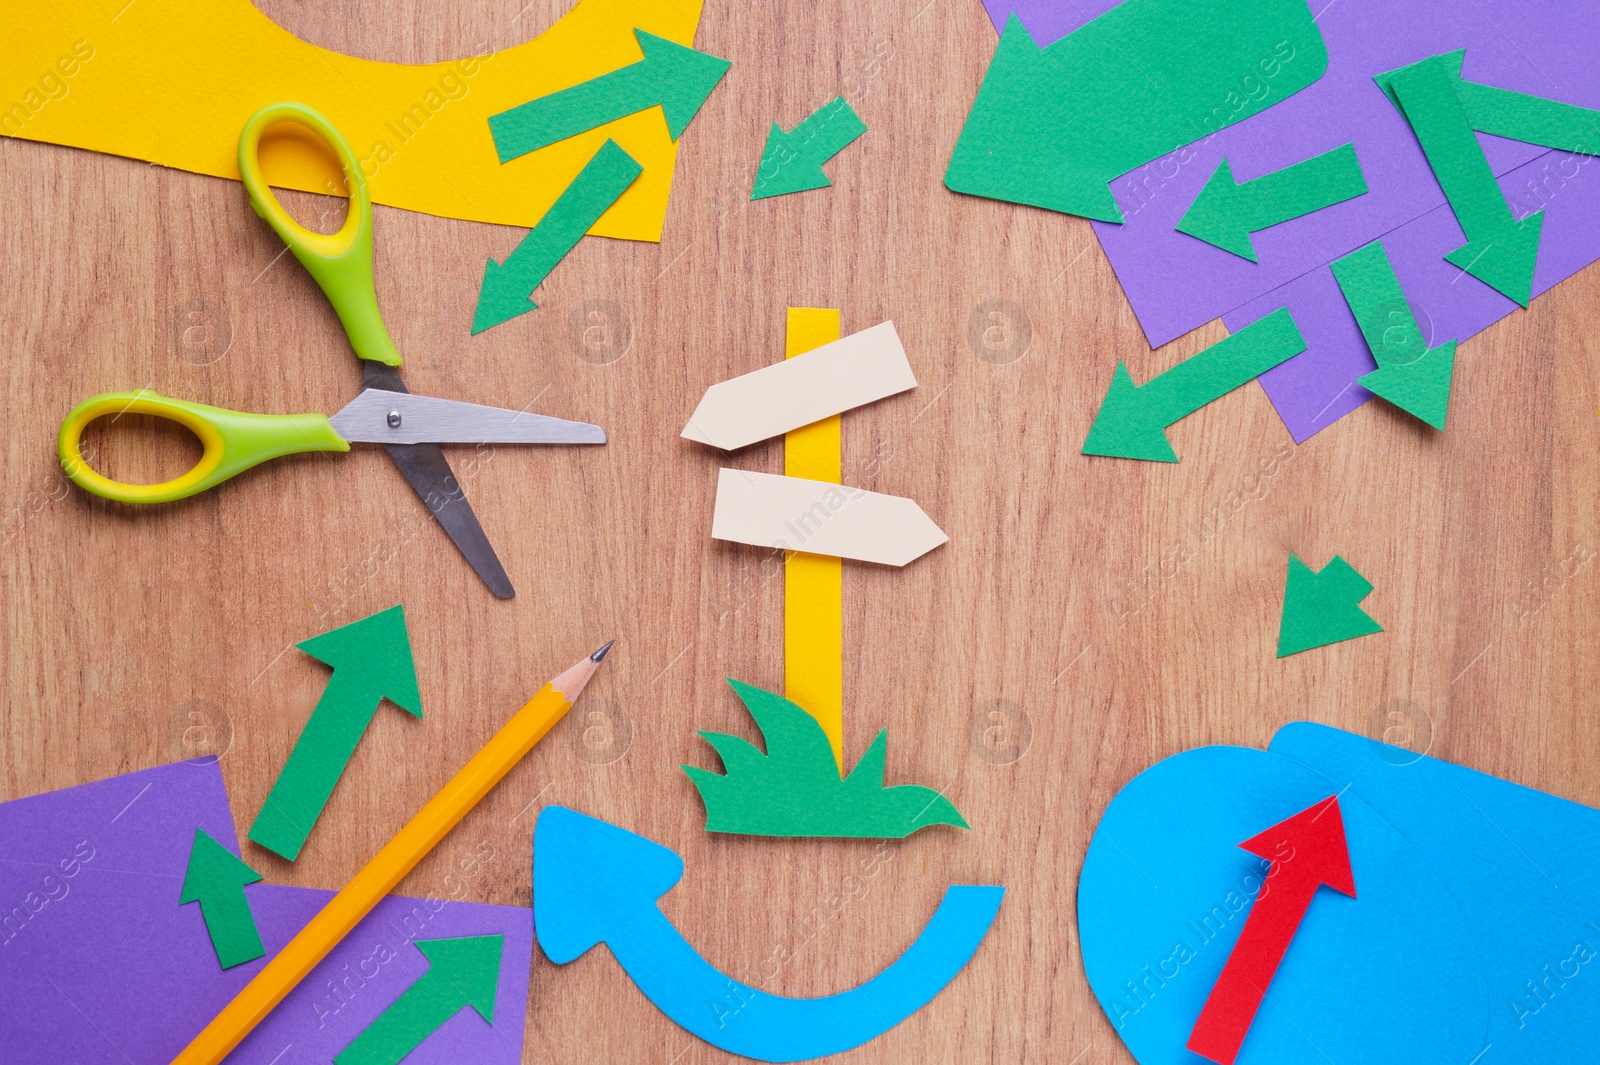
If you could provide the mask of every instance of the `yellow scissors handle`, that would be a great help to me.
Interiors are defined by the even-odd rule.
[[[195,495],[262,462],[285,455],[308,452],[346,452],[350,448],[322,414],[278,415],[251,414],[163,397],[149,390],[96,395],[75,407],[62,423],[58,437],[58,453],[67,477],[84,489],[102,497],[127,503],[161,503]],[[91,468],[81,453],[81,435],[88,424],[101,417],[124,414],[150,415],[176,422],[191,430],[202,441],[203,453],[195,466],[175,479],[155,484],[135,485],[110,480]]]
[[[248,120],[241,133],[238,149],[238,166],[253,210],[267,221],[322,288],[337,313],[359,357],[397,367],[403,362],[384,324],[377,303],[373,277],[373,216],[370,194],[358,161],[340,132],[319,112],[302,103],[284,102],[266,105]],[[263,175],[260,164],[260,139],[269,128],[282,123],[294,123],[319,136],[333,151],[340,163],[351,198],[341,230],[332,234],[316,233],[300,225],[280,204]]]

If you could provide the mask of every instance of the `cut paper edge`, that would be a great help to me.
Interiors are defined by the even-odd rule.
[[[800,551],[902,567],[950,540],[915,501],[838,484],[725,468],[720,471],[711,532],[714,539],[788,551]]]

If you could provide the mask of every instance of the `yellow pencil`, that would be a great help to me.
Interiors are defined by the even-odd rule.
[[[608,643],[543,686],[469,762],[322,909],[175,1058],[172,1065],[219,1065],[246,1035],[362,920],[569,710],[613,644]]]

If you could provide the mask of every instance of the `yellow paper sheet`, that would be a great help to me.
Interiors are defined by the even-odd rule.
[[[327,116],[343,133],[363,165],[374,202],[440,216],[532,227],[609,136],[643,166],[643,174],[589,230],[590,234],[659,242],[676,153],[658,106],[500,165],[487,123],[488,116],[641,60],[634,27],[692,46],[701,0],[583,0],[544,34],[510,49],[423,66],[376,62],[340,55],[295,38],[245,0],[0,0],[0,134],[120,155],[199,173],[237,179],[236,152],[240,128],[261,105],[283,100],[303,101]],[[274,184],[311,191],[343,191],[334,162],[302,137],[275,137],[263,143],[263,168]]]
[[[842,728],[843,681],[842,676],[842,559],[796,552],[788,554],[785,569],[785,696],[814,716],[827,734],[842,775],[843,771]],[[785,475],[841,484],[842,470],[840,416],[836,415],[785,434]],[[840,312],[836,309],[788,308],[785,355],[788,359],[840,339]]]

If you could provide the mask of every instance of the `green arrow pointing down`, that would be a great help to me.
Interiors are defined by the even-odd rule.
[[[249,831],[247,838],[291,861],[295,859],[383,698],[419,718],[423,715],[402,606],[397,606],[298,644],[298,648],[334,668],[328,684]]]
[[[537,308],[530,295],[549,273],[642,172],[642,166],[609,138],[518,246],[502,263],[487,260],[472,328],[474,335]]]
[[[1328,644],[1382,631],[1382,627],[1358,605],[1372,590],[1372,584],[1340,557],[1336,556],[1319,572],[1313,571],[1291,551],[1289,560],[1277,656],[1283,657]]]
[[[264,877],[198,827],[195,834],[179,901],[181,905],[197,902],[221,968],[226,969],[262,957],[265,950],[243,889],[245,885],[261,881]]]
[[[1332,263],[1332,272],[1379,368],[1358,379],[1362,386],[1439,430],[1444,430],[1457,340],[1429,349],[1380,240]]]
[[[1135,385],[1125,365],[1121,362],[1081,451],[1085,454],[1169,462],[1179,461],[1164,432],[1167,427],[1306,349],[1306,345],[1287,308],[1280,309],[1141,385]]]
[[[786,134],[775,121],[771,127],[751,194],[752,201],[775,196],[832,186],[821,166],[866,131],[866,126],[842,96],[826,104]]]
[[[334,1059],[334,1065],[397,1065],[420,1043],[462,1009],[471,1006],[487,1024],[493,1021],[504,937],[495,935],[414,942],[430,963],[430,968]]]
[[[1251,239],[1251,234],[1365,194],[1368,190],[1353,144],[1347,144],[1323,154],[1244,183],[1235,182],[1228,159],[1224,159],[1175,228],[1253,262],[1258,262]]]
[[[635,28],[643,60],[574,86],[533,100],[490,117],[489,124],[501,164],[612,121],[660,104],[672,140],[676,141],[729,68],[730,62]]]
[[[1445,256],[1447,261],[1522,305],[1529,304],[1543,218],[1542,211],[1520,221],[1515,219],[1496,181],[1456,89],[1458,78],[1449,56],[1440,55],[1379,77],[1377,82],[1393,94],[1413,129],[1469,243]]]

